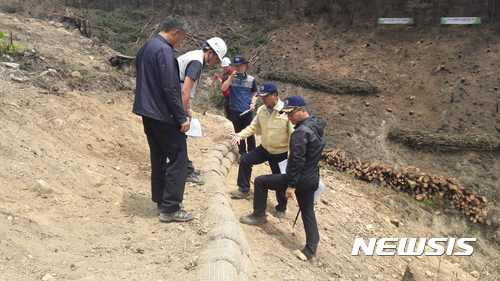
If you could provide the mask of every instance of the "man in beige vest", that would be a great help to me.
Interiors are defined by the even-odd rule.
[[[261,97],[264,104],[257,111],[256,115],[251,124],[238,133],[233,134],[232,145],[238,145],[241,139],[247,138],[261,131],[262,133],[260,145],[241,158],[237,180],[238,190],[230,192],[231,197],[238,199],[248,198],[250,195],[250,179],[252,170],[252,166],[268,161],[273,174],[279,174],[280,171],[278,163],[286,159],[288,153],[290,136],[293,131],[293,125],[284,114],[279,115],[279,111],[283,108],[284,104],[278,97],[278,91],[276,85],[270,82],[262,83],[261,89],[257,96]],[[278,203],[276,207],[275,217],[282,218],[285,214],[287,202],[286,196],[284,192],[277,192],[276,195]]]

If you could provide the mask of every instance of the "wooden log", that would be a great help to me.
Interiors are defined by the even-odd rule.
[[[345,156],[345,152],[341,152],[337,149],[335,150],[326,150],[322,156],[327,164],[341,171],[345,171],[353,175],[362,180],[373,182],[377,182],[382,186],[403,192],[417,200],[431,199],[439,205],[444,205],[443,199],[449,203],[450,208],[455,209],[471,218],[471,221],[483,223],[487,223],[488,206],[487,199],[483,196],[474,195],[471,190],[466,189],[455,180],[446,178],[442,176],[429,173],[422,173],[419,168],[409,166],[403,169],[386,168],[384,164],[376,162],[371,163],[367,162],[361,162],[359,159],[353,160]]]

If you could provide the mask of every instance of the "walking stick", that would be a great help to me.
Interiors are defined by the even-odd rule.
[[[298,217],[300,213],[300,208],[295,218],[295,219],[292,227],[293,229],[296,224]]]

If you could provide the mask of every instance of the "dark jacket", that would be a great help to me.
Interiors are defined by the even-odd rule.
[[[319,180],[319,172],[318,163],[321,157],[325,144],[324,130],[326,123],[318,120],[315,116],[311,116],[302,120],[295,125],[295,131],[292,133],[290,141],[290,152],[286,172],[288,180],[288,187],[296,188],[296,192],[300,192],[310,190],[315,190],[318,188]]]
[[[162,36],[158,35],[146,42],[139,51],[136,58],[136,64],[137,72],[135,98],[133,108],[133,113],[163,122],[171,124],[181,124],[187,121],[187,117],[183,108],[178,64],[174,54],[173,48]]]

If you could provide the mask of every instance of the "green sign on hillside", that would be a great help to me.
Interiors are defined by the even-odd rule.
[[[444,17],[440,18],[440,24],[481,24],[482,22],[482,17]]]
[[[410,24],[408,25],[414,24],[414,18],[378,18],[377,21],[378,24]]]

